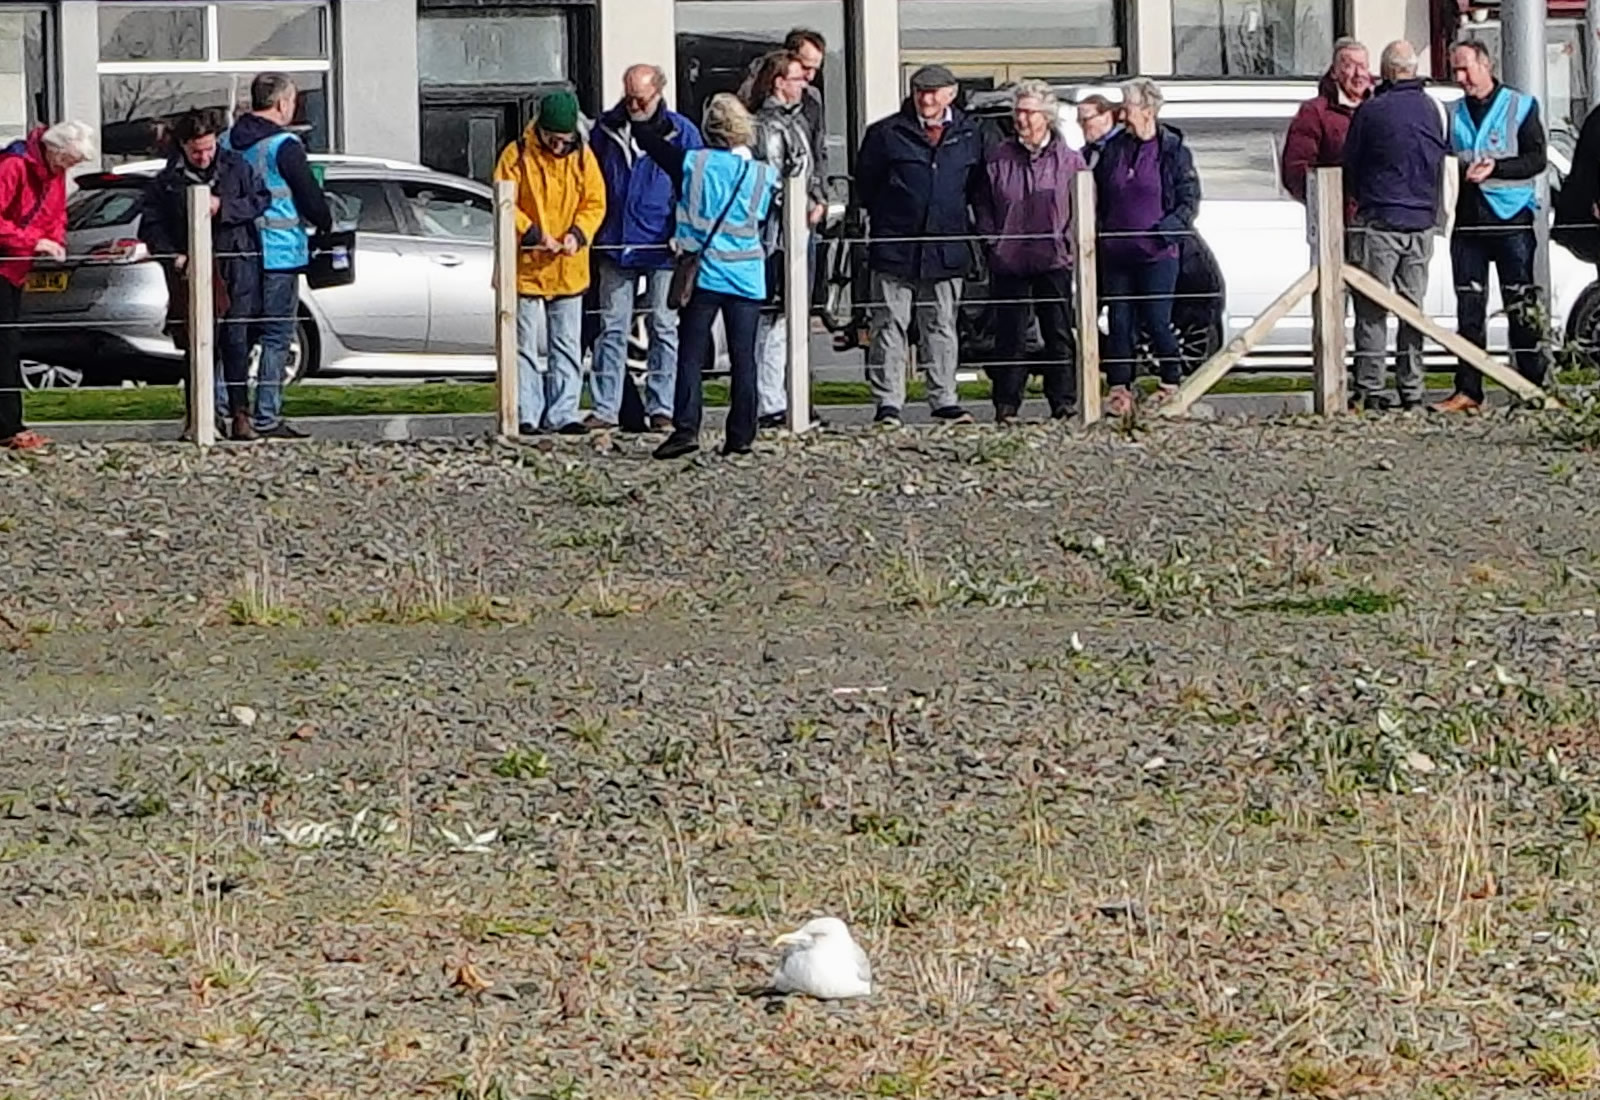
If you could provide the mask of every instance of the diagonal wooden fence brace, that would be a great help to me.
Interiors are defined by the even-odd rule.
[[[1558,408],[1560,403],[1538,386],[1523,377],[1511,366],[1490,355],[1455,332],[1441,327],[1414,305],[1354,265],[1344,265],[1342,277],[1351,290],[1361,294],[1390,312],[1400,321],[1413,327],[1432,340],[1525,401],[1539,404],[1545,408]]]
[[[1318,289],[1319,273],[1315,267],[1306,271],[1242,332],[1187,379],[1159,409],[1159,416],[1174,418],[1183,416],[1225,375],[1231,370],[1282,320],[1308,295]]]

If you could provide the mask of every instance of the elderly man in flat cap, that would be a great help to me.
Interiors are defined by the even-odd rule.
[[[877,408],[876,421],[888,427],[898,426],[904,401],[909,350],[907,332],[915,311],[927,365],[927,396],[934,418],[942,422],[965,423],[972,419],[959,403],[956,384],[958,354],[957,317],[963,283],[974,258],[968,196],[983,167],[983,149],[978,131],[963,112],[954,108],[958,81],[946,67],[934,65],[921,68],[910,79],[910,94],[899,113],[873,123],[863,138],[856,174],[858,196],[870,219],[869,267],[872,275],[871,337],[866,372]]]

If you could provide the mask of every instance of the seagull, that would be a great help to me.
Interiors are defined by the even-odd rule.
[[[798,993],[821,999],[843,999],[867,996],[872,992],[871,964],[844,922],[834,917],[823,917],[809,921],[798,930],[777,937],[773,945],[785,948],[772,978],[773,990],[781,994]]]

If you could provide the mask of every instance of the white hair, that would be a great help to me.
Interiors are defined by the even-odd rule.
[[[1014,88],[1012,101],[1014,105],[1024,99],[1032,98],[1039,101],[1041,109],[1051,116],[1053,125],[1056,120],[1057,112],[1059,105],[1057,97],[1049,84],[1041,80],[1031,79],[1019,82]]]
[[[95,131],[89,124],[74,120],[56,123],[45,130],[41,138],[43,146],[61,157],[85,161],[93,159],[96,153]]]
[[[1164,102],[1164,97],[1157,82],[1145,77],[1137,77],[1124,82],[1121,87],[1122,101],[1124,105],[1135,105],[1147,107],[1154,113],[1158,113]]]

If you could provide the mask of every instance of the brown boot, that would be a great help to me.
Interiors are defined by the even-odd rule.
[[[1431,411],[1442,413],[1460,413],[1477,411],[1482,406],[1479,401],[1463,393],[1457,392],[1447,399],[1430,406]]]
[[[230,438],[234,441],[253,441],[259,439],[259,434],[253,427],[250,414],[247,410],[234,411],[231,417],[231,425]]]

